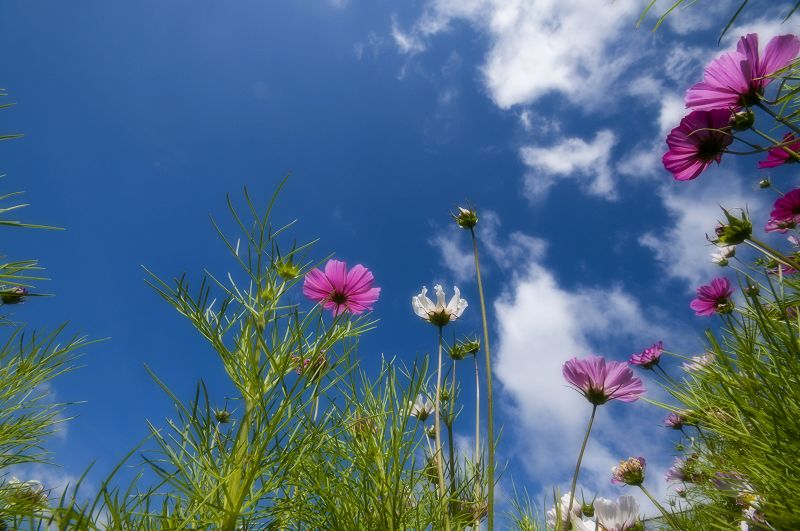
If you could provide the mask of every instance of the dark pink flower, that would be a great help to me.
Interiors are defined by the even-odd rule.
[[[631,355],[628,363],[632,365],[638,365],[645,369],[650,369],[659,363],[663,350],[663,342],[660,341],[649,347],[640,353]]]
[[[715,313],[728,313],[732,308],[732,303],[730,299],[733,293],[729,280],[723,277],[713,279],[709,285],[700,286],[697,290],[697,298],[691,301],[690,308],[695,310],[697,316],[709,316]]]
[[[779,145],[769,150],[767,158],[759,162],[759,168],[773,168],[788,163],[796,162],[799,160]],[[800,152],[800,139],[796,139],[793,133],[786,133],[781,143],[792,152],[796,153]]]
[[[764,89],[772,80],[769,76],[789,65],[800,51],[800,39],[793,35],[776,36],[767,44],[762,57],[758,56],[758,34],[749,34],[740,39],[736,51],[726,53],[710,63],[705,70],[703,81],[690,88],[686,95],[686,106],[691,109],[700,110],[722,109],[730,111],[754,104],[763,93]]]
[[[634,402],[645,393],[645,389],[641,381],[625,363],[614,361],[606,361],[603,357],[595,356],[580,360],[574,358],[566,362],[563,367],[563,376],[575,389],[579,391],[594,405],[600,405],[615,399],[625,402]]]
[[[770,215],[772,219],[787,222],[793,222],[796,224],[800,222],[800,189],[793,189],[775,201]]]
[[[355,314],[360,314],[368,310],[372,310],[372,306],[379,298],[380,288],[373,287],[374,277],[368,269],[359,264],[348,271],[345,262],[334,260],[329,260],[325,267],[324,272],[319,269],[313,269],[306,274],[303,287],[303,293],[310,299],[322,304],[325,309],[332,310],[334,317],[346,311]]]
[[[728,127],[730,115],[729,111],[722,109],[707,111],[693,111],[682,119],[679,125],[670,132],[666,140],[669,149],[663,156],[662,161],[666,169],[672,173],[675,179],[683,181],[694,179],[701,173],[713,162],[719,163],[725,149],[733,140]]]

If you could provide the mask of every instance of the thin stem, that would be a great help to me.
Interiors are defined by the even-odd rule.
[[[593,408],[586,432],[585,434],[577,461],[570,489],[570,497],[567,509],[568,514],[571,514],[572,510],[572,506],[574,499],[575,490],[579,474],[581,464],[584,453],[589,437],[597,409],[597,405],[593,404]]]
[[[480,303],[485,350],[487,389],[487,433],[488,445],[487,468],[487,488],[488,492],[487,507],[487,531],[493,531],[495,467],[495,447],[493,413],[492,379],[490,346],[488,328],[488,322],[486,314],[486,307],[480,270],[479,256],[476,236],[474,227],[470,229],[472,238],[473,250]]]
[[[449,464],[450,480],[450,493],[452,499],[455,499],[456,487],[455,462],[456,457],[454,449],[453,432],[452,426],[454,421],[455,395],[456,377],[456,360],[453,360],[452,385],[451,392],[449,417],[447,422],[449,454],[450,458]]]
[[[772,116],[776,120],[793,130],[795,133],[800,134],[800,129],[795,125],[779,115],[762,102],[758,101],[756,104],[757,106]]]
[[[476,503],[480,503],[481,485],[482,480],[481,478],[482,474],[479,474],[481,457],[480,446],[480,386],[477,352],[473,357],[474,361],[475,375],[475,384],[476,388],[475,393],[475,452],[473,464],[474,470],[475,493],[474,498]],[[480,517],[476,515],[474,529],[479,529]]]
[[[746,243],[755,249],[770,256],[778,262],[791,268],[796,270],[800,270],[800,265],[766,244],[752,237],[751,237],[744,241]]]
[[[446,496],[445,486],[444,471],[442,459],[441,426],[441,419],[440,410],[441,402],[440,398],[441,394],[442,376],[442,362],[443,348],[442,327],[438,326],[438,359],[437,380],[435,402],[435,455],[438,479],[439,492],[441,500],[444,500]],[[449,530],[449,519],[448,514],[445,514],[445,527]]]
[[[637,485],[642,491],[651,501],[674,529],[680,529],[680,525],[679,527],[674,520],[673,515],[666,510],[645,488],[642,484]]]
[[[792,157],[795,159],[800,159],[800,155],[796,152],[785,145],[781,142],[758,130],[752,127],[753,132],[772,143],[773,147],[779,146]]]

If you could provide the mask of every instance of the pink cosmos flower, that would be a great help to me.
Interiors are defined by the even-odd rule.
[[[781,197],[774,202],[769,221],[766,228],[767,231],[775,231],[784,232],[800,223],[800,189],[794,189]]]
[[[697,290],[697,298],[691,301],[690,308],[695,310],[697,316],[709,316],[715,313],[728,313],[732,308],[732,303],[730,299],[733,293],[729,280],[723,277],[713,279],[709,285],[700,286]]]
[[[793,35],[776,36],[767,44],[762,57],[758,56],[758,34],[750,34],[740,39],[736,51],[726,53],[710,63],[705,70],[703,81],[690,88],[686,95],[686,107],[695,110],[723,109],[729,111],[754,104],[763,93],[764,89],[772,80],[769,76],[789,65],[800,51],[800,39]]]
[[[659,363],[663,350],[663,342],[660,341],[649,347],[640,353],[631,355],[628,363],[632,365],[638,365],[645,369],[650,369]]]
[[[625,402],[634,402],[645,393],[645,389],[641,381],[625,363],[614,361],[606,361],[603,357],[595,356],[589,356],[588,358],[579,360],[574,358],[566,362],[563,367],[563,376],[574,388],[583,394],[593,405],[600,405],[615,399]]]
[[[694,179],[701,173],[713,162],[719,163],[726,147],[732,143],[733,137],[729,131],[730,112],[724,109],[716,109],[709,111],[693,111],[682,119],[679,125],[670,132],[666,140],[669,149],[663,156],[662,161],[665,168],[672,173],[676,180],[684,181]]]
[[[799,160],[782,147],[776,146],[769,150],[767,158],[758,163],[759,168],[774,168],[789,163],[797,162]],[[785,134],[781,143],[792,152],[796,153],[800,152],[800,139],[797,139],[791,132]]]
[[[665,475],[665,479],[668,481],[685,481],[689,479],[686,469],[686,463],[684,459],[679,458],[675,458],[673,465],[668,469]]]
[[[346,311],[355,314],[360,314],[368,310],[372,310],[372,305],[378,300],[381,288],[373,287],[374,277],[368,269],[359,264],[348,271],[345,262],[330,259],[326,264],[324,272],[319,269],[313,269],[306,274],[303,287],[303,293],[310,299],[322,304],[325,309],[332,310],[334,317]]]
[[[637,486],[643,483],[645,475],[646,461],[644,457],[639,456],[620,461],[619,465],[612,468],[612,483],[629,485],[633,486]]]

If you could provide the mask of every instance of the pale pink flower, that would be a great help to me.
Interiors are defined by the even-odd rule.
[[[374,278],[370,270],[359,264],[348,271],[345,261],[329,260],[326,265],[324,272],[319,269],[313,269],[306,274],[304,281],[303,292],[308,298],[321,304],[324,308],[332,311],[335,317],[344,312],[359,314],[372,309],[372,305],[378,300],[381,288],[373,287]]]
[[[638,365],[645,369],[650,369],[659,363],[663,350],[663,342],[659,341],[646,349],[640,353],[631,355],[629,359],[628,363],[632,365]]]
[[[645,389],[641,381],[625,363],[614,361],[606,361],[603,357],[595,356],[579,360],[574,358],[566,362],[563,367],[563,376],[575,389],[579,391],[594,405],[600,405],[615,399],[625,402],[634,402],[645,393]]]

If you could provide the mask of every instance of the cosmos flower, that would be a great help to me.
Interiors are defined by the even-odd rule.
[[[568,492],[561,497],[559,509],[553,507],[548,510],[546,514],[546,528],[552,530],[556,528],[558,514],[560,514],[562,522],[561,529],[566,529],[566,524],[570,521],[572,517],[580,517],[581,513],[581,504],[577,499],[573,499],[572,508],[571,513],[568,509],[568,505],[570,502],[570,493]]]
[[[701,173],[713,162],[719,163],[725,148],[731,144],[733,139],[728,127],[730,112],[722,108],[709,111],[693,111],[682,119],[679,125],[670,132],[666,139],[668,150],[662,157],[663,166],[673,174],[675,180],[684,181],[694,179]]]
[[[374,278],[370,270],[359,264],[348,271],[345,261],[329,260],[325,266],[324,272],[315,268],[307,273],[304,280],[303,292],[306,297],[319,303],[326,309],[331,310],[335,317],[345,312],[349,312],[356,315],[372,309],[372,305],[378,300],[381,288],[373,287]]]
[[[689,475],[686,470],[686,460],[676,457],[674,461],[672,466],[668,469],[665,475],[665,479],[668,481],[685,481],[689,480]]]
[[[800,39],[793,35],[776,36],[769,42],[764,50],[763,57],[759,55],[757,34],[749,34],[739,40],[736,51],[726,53],[710,63],[705,70],[703,81],[696,84],[686,92],[686,108],[697,110],[723,109],[729,111],[752,105],[763,95],[764,89],[772,80],[769,76],[789,65],[800,51]]]
[[[767,158],[758,163],[759,168],[772,168],[780,166],[784,164],[797,162],[798,159],[781,146],[776,146],[769,150]],[[796,139],[793,133],[790,132],[785,134],[781,143],[792,152],[796,153],[800,152],[800,139]]]
[[[410,416],[412,416],[423,422],[433,413],[435,408],[434,403],[428,400],[421,395],[419,395],[414,402],[409,402]]]
[[[716,264],[722,266],[727,266],[729,259],[734,257],[736,252],[736,246],[734,245],[727,246],[719,247],[715,253],[712,253],[712,257],[711,261]]]
[[[445,294],[441,285],[436,285],[434,289],[437,299],[435,304],[427,295],[427,289],[424,285],[420,294],[412,297],[412,306],[416,315],[425,320],[437,326],[443,326],[461,317],[468,304],[466,300],[460,297],[460,290],[454,286],[454,294],[449,303],[445,304]]]
[[[780,197],[775,201],[770,215],[770,219],[764,229],[768,232],[784,232],[800,223],[800,189],[796,188]]]
[[[663,422],[664,426],[677,430],[681,429],[685,423],[686,419],[681,413],[677,412],[671,412],[665,418]]]
[[[650,369],[659,363],[663,350],[663,342],[659,341],[646,349],[640,353],[631,355],[628,363],[632,365],[638,365],[645,369]]]
[[[713,353],[709,352],[702,355],[697,356],[693,356],[689,361],[682,364],[683,371],[691,372],[695,372],[699,370],[712,364],[715,360],[715,356]]]
[[[630,529],[635,525],[638,518],[639,510],[639,506],[634,497],[630,496],[619,496],[616,501],[610,500],[603,498],[597,498],[594,503],[597,524],[607,531],[626,531]]]
[[[721,277],[712,280],[710,284],[698,287],[697,292],[697,298],[691,301],[690,306],[698,316],[709,316],[715,313],[727,313],[731,311],[733,305],[731,298],[733,291],[727,278]]]
[[[619,465],[612,468],[612,483],[636,486],[643,484],[645,474],[646,462],[644,457],[639,456],[620,461]]]
[[[563,367],[563,376],[574,388],[583,394],[593,405],[600,405],[615,399],[625,402],[634,402],[645,393],[645,389],[641,381],[625,363],[614,361],[606,361],[603,357],[595,356],[579,360],[574,358],[566,362]]]

